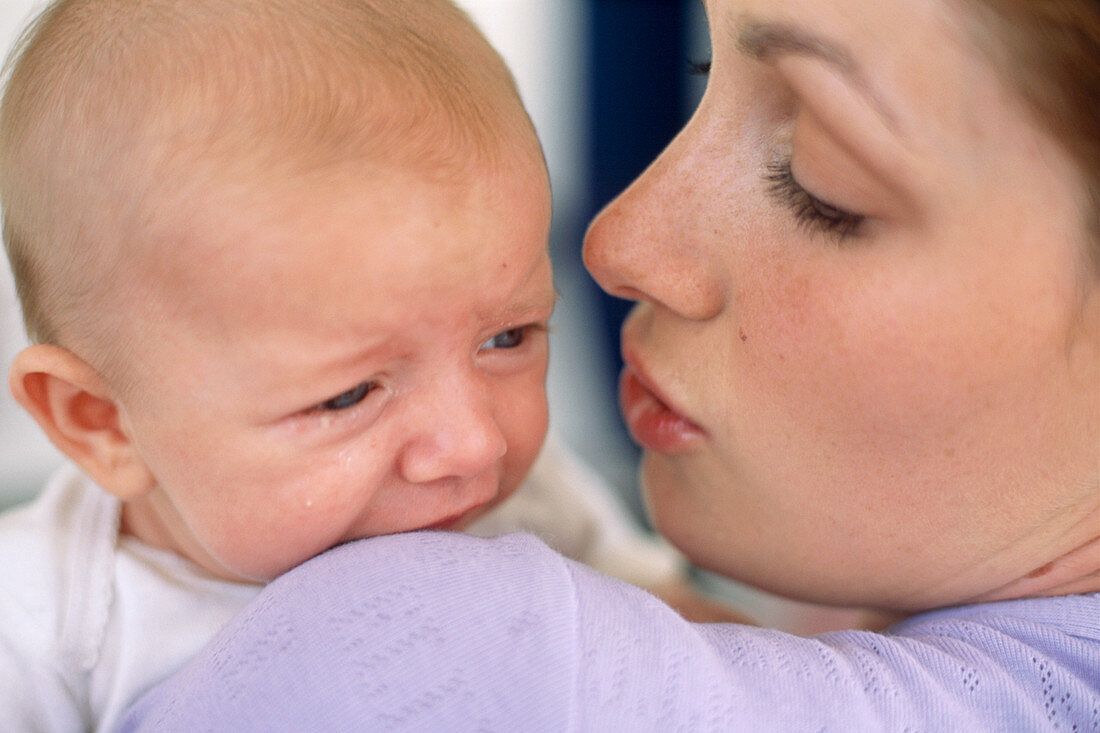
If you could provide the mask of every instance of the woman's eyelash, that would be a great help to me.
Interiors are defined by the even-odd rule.
[[[711,68],[711,59],[707,59],[702,61],[689,60],[687,61],[688,71],[690,75],[705,76],[709,75]]]
[[[792,211],[796,220],[808,230],[814,232],[820,232],[834,237],[838,240],[843,240],[856,234],[865,220],[864,216],[851,213],[816,198],[802,187],[793,176],[790,159],[769,163],[765,177],[768,184],[767,192]]]
[[[838,240],[843,240],[857,233],[864,220],[862,215],[854,214],[816,198],[802,187],[793,176],[790,158],[769,164],[765,180],[769,183],[768,192],[776,199],[792,210],[797,221],[809,230],[824,233],[834,237]],[[689,73],[693,75],[708,76],[711,69],[711,59],[699,61],[689,59],[687,63]]]

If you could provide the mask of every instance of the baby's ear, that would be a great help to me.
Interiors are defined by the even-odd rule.
[[[123,500],[136,498],[153,488],[155,480],[137,452],[125,427],[121,424],[118,405],[111,396],[104,379],[88,364],[68,350],[52,345],[32,345],[16,355],[9,377],[9,386],[15,398],[37,422],[52,442],[83,469],[101,487]]]

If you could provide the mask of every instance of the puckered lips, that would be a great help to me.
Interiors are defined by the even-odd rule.
[[[637,360],[626,355],[626,365],[620,378],[620,398],[621,408],[628,427],[635,440],[645,449],[671,455],[685,452],[697,445],[705,436],[703,429],[690,420],[669,403],[655,384],[638,364]]]

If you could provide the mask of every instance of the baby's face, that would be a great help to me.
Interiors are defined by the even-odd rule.
[[[356,180],[315,186],[254,186],[208,190],[174,214],[173,227],[135,302],[143,315],[132,363],[142,365],[122,403],[122,418],[159,486],[124,509],[124,529],[190,557],[221,577],[266,580],[337,544],[359,538],[422,528],[460,528],[514,491],[534,460],[546,428],[547,325],[555,299],[546,245],[551,205],[544,169],[533,160],[508,172],[482,170],[463,181],[437,182],[407,171],[367,169]]]

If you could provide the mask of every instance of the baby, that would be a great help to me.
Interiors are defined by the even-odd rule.
[[[546,427],[547,324],[556,301],[546,243],[552,205],[542,152],[506,67],[469,20],[446,0],[62,0],[51,4],[25,34],[9,64],[0,116],[0,184],[5,240],[33,343],[11,366],[11,391],[75,465],[55,476],[36,503],[0,518],[0,730],[111,729],[127,703],[194,654],[268,580],[341,542],[405,530],[466,528],[516,492],[540,450]],[[676,584],[677,560],[641,539],[602,496],[583,500],[592,478],[554,448],[509,514],[482,517],[481,532],[538,527],[561,548],[643,585]]]

